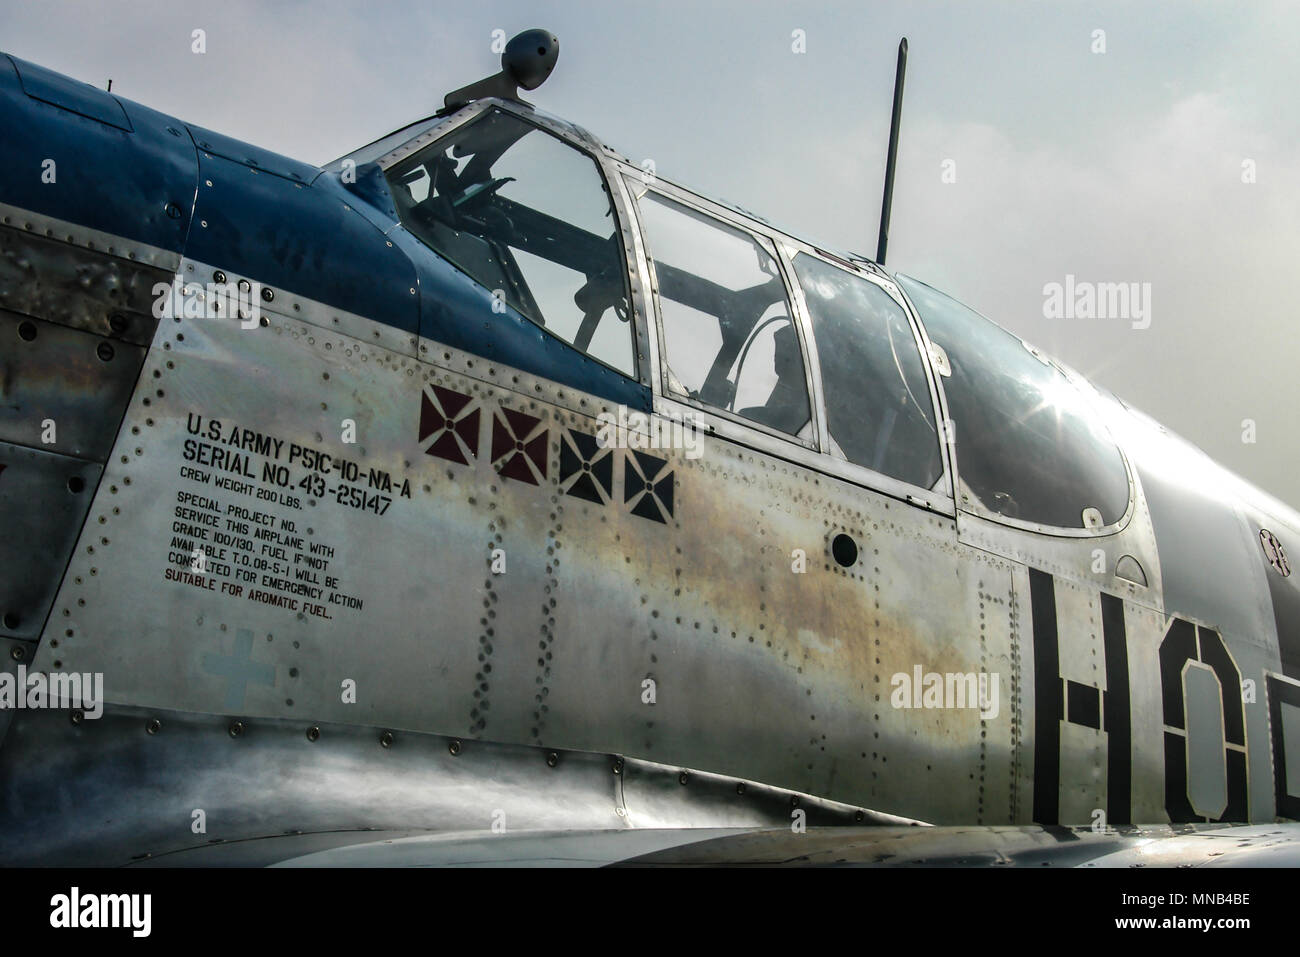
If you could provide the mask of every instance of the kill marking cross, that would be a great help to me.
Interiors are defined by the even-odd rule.
[[[225,703],[226,710],[237,711],[243,708],[247,686],[250,682],[272,688],[275,682],[275,666],[253,662],[251,656],[254,635],[250,629],[239,629],[236,633],[231,655],[205,654],[203,660],[204,670],[211,674],[225,677],[228,681]]]

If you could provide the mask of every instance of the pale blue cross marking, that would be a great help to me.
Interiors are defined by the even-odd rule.
[[[204,669],[211,674],[225,677],[228,682],[226,691],[225,708],[229,711],[238,711],[243,708],[246,689],[250,682],[268,687],[274,687],[275,666],[253,662],[251,656],[254,637],[250,629],[239,629],[236,633],[231,655],[205,654],[203,660]]]

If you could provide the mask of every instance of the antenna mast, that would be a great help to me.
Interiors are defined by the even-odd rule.
[[[907,40],[904,36],[899,43],[887,161],[876,260],[877,264],[884,266],[887,248],[894,183],[900,121],[908,45]]]

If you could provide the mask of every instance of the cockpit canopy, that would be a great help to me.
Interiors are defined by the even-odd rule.
[[[468,113],[410,126],[351,155],[353,164],[380,161],[398,218],[408,232],[491,294],[494,312],[515,312],[578,352],[636,382],[649,383],[648,355],[640,353],[633,290],[643,281],[662,397],[707,414],[720,433],[778,451],[788,442],[816,455],[819,469],[925,503],[1029,527],[1100,532],[1116,527],[1128,515],[1131,493],[1127,464],[1081,386],[1050,360],[971,309],[917,280],[861,266],[775,229],[736,209],[708,201],[613,158],[579,130],[495,99],[471,105]]]

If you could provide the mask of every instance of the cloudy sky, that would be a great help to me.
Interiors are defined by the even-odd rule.
[[[874,254],[897,40],[907,35],[911,49],[888,264],[946,290],[1118,393],[1269,492],[1300,506],[1295,470],[1300,351],[1291,280],[1300,256],[1300,5],[1256,0],[1175,3],[781,2],[774,0],[623,2],[252,2],[0,0],[0,49],[75,76],[184,119],[311,162],[325,162],[437,108],[444,93],[498,69],[492,34],[542,26],[559,35],[562,53],[554,76],[530,97],[542,108],[578,122],[636,162],[652,159],[660,175],[742,205],[797,233],[839,247]],[[1047,318],[1043,287],[1071,275],[1080,283],[1150,283],[1150,325],[1123,318]],[[206,32],[206,53],[191,52],[195,29]],[[1257,442],[1243,442],[1243,420],[1253,420]]]

